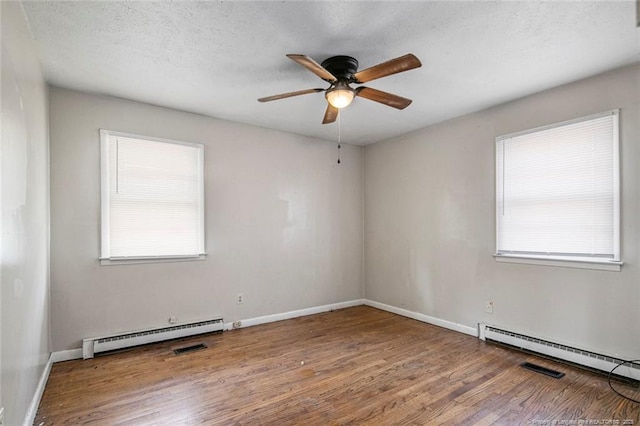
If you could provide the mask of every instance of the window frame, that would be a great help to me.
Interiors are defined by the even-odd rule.
[[[158,263],[205,260],[206,256],[205,207],[204,178],[204,145],[202,144],[155,137],[105,129],[100,129],[100,175],[101,197],[101,214],[100,255],[99,260],[102,265],[133,264],[140,263]],[[146,141],[190,146],[198,149],[198,201],[199,205],[198,220],[198,225],[200,233],[200,253],[188,255],[110,256],[110,173],[109,138],[114,136],[145,140]]]
[[[620,187],[620,158],[619,154],[620,130],[620,109],[615,109],[538,127],[496,137],[495,144],[495,245],[494,257],[497,262],[529,264],[533,265],[554,266],[612,271],[620,271],[623,264],[621,260],[620,233],[620,218],[621,214],[620,205],[621,196]],[[501,252],[498,246],[500,229],[499,225],[500,217],[499,200],[500,186],[503,181],[498,171],[500,148],[500,143],[506,139],[522,136],[592,120],[613,115],[613,138],[612,142],[613,156],[613,258],[571,256],[551,255],[535,252]]]

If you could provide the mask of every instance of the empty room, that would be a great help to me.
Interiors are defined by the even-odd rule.
[[[1,1],[1,56],[0,425],[226,425],[230,424],[513,425],[640,425],[640,1],[633,1],[18,1]]]

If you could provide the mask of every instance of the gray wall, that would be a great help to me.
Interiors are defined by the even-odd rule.
[[[407,136],[365,147],[364,165],[365,199],[365,278],[366,298],[472,327],[484,322],[608,354],[636,359],[640,357],[640,81],[640,66],[632,66],[567,85],[427,128]],[[495,137],[501,135],[603,111],[621,107],[622,243],[623,268],[621,272],[611,272],[529,265],[497,263],[492,256],[495,251]],[[485,314],[485,299],[494,300],[494,315]]]
[[[49,203],[47,87],[44,80],[28,28],[19,3],[13,2],[1,2],[2,72],[1,102],[2,118],[0,182],[1,186],[1,260],[0,291],[1,355],[0,406],[5,406],[5,425],[20,425],[25,418],[49,355],[49,304]]]
[[[342,165],[336,165],[336,144],[285,133],[223,121],[110,97],[92,95],[50,87],[51,177],[51,298],[53,351],[81,348],[81,338],[164,325],[172,315],[181,322],[221,315],[227,322],[356,299],[363,297],[362,184],[362,148],[351,146],[342,147]],[[205,144],[206,242],[208,255],[205,261],[107,266],[99,265],[100,215],[99,128]],[[237,293],[244,293],[244,304],[236,304]]]

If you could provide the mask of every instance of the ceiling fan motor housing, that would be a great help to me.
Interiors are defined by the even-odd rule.
[[[357,71],[359,63],[354,57],[340,55],[342,56],[334,56],[327,59],[322,62],[321,66],[331,73],[339,80],[343,80],[349,83],[356,81],[354,75]]]

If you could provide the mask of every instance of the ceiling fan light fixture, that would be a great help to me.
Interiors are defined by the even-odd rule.
[[[330,89],[326,92],[325,96],[328,102],[334,107],[340,109],[345,107],[349,105],[352,101],[355,96],[355,91],[350,87],[346,84],[342,83],[338,83],[336,86]]]
[[[411,104],[411,100],[389,93],[363,86],[353,89],[350,84],[361,84],[384,77],[421,67],[421,61],[411,53],[378,64],[358,72],[359,63],[355,58],[343,55],[333,56],[326,59],[320,64],[308,56],[300,54],[286,54],[291,59],[331,85],[327,89],[317,88],[297,91],[259,98],[258,102],[268,102],[286,98],[320,92],[324,92],[328,103],[322,124],[334,123],[339,116],[339,110],[349,106],[356,96],[380,103],[387,106],[402,110]]]

